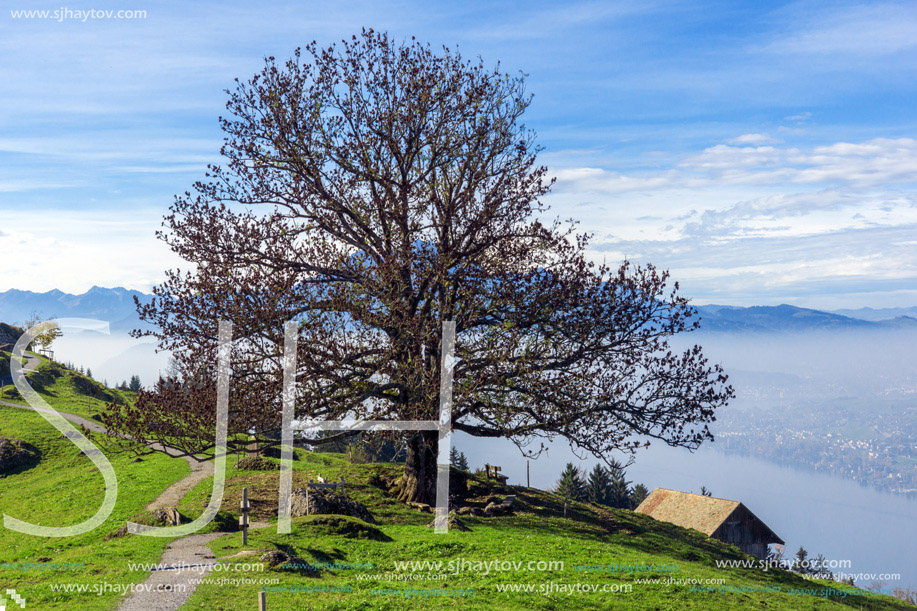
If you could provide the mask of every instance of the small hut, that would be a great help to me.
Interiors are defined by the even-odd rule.
[[[761,559],[766,559],[769,544],[785,544],[782,539],[740,502],[656,487],[635,511],[649,516],[661,521],[669,522],[685,528],[695,529],[711,537],[736,546],[743,552]]]

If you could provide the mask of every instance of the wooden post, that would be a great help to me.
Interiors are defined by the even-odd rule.
[[[243,546],[247,545],[249,518],[250,505],[248,498],[248,487],[243,488],[243,499],[241,502],[240,507],[242,514],[240,518],[240,526],[242,530],[243,542]]]
[[[527,474],[527,488],[530,488],[530,461],[527,460],[527,470],[526,468]]]
[[[266,600],[266,592],[262,591],[260,592],[259,593],[259,611],[267,611]]]

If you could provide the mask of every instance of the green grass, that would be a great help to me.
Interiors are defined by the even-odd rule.
[[[373,610],[484,609],[530,610],[579,609],[820,609],[914,609],[890,597],[792,595],[786,590],[818,588],[851,589],[832,582],[806,580],[790,572],[716,568],[715,560],[746,558],[737,549],[703,535],[624,510],[612,510],[576,503],[564,519],[562,501],[553,494],[526,488],[493,488],[476,479],[474,501],[481,502],[491,493],[515,494],[522,508],[514,516],[502,518],[461,518],[472,530],[438,535],[426,527],[433,516],[407,508],[377,487],[380,477],[398,474],[399,465],[352,465],[342,455],[305,453],[295,462],[294,488],[320,474],[329,479],[346,479],[349,496],[367,505],[379,523],[374,526],[386,537],[370,536],[367,526],[328,521],[316,516],[294,518],[292,535],[277,535],[275,526],[250,531],[249,549],[261,552],[278,548],[314,564],[331,563],[365,566],[368,562],[372,568],[322,570],[317,578],[290,571],[221,572],[202,584],[182,609],[215,611],[253,608],[262,583],[219,584],[219,579],[279,579],[279,585],[267,584],[269,609]],[[447,573],[444,580],[394,581],[395,561],[563,561],[565,568],[553,572],[493,571],[486,575],[469,572]],[[278,472],[240,472],[229,468],[224,508],[237,514],[242,487],[248,487],[255,519],[270,520],[276,516]],[[537,588],[549,584],[632,585],[630,593],[508,593],[497,591],[502,584],[527,584]],[[733,588],[780,587],[782,592],[715,593],[691,590],[689,585],[635,583],[635,579],[669,576],[678,579],[722,579]],[[259,556],[232,557],[242,549],[240,532],[217,539],[210,544],[215,554],[244,568]],[[678,565],[678,571],[634,574],[576,570],[576,565],[614,565]],[[188,495],[181,507],[190,515],[196,515],[208,500],[212,481],[204,481]],[[410,589],[474,589],[474,596],[403,596]],[[351,588],[347,591],[278,591],[277,586],[295,588]],[[375,595],[370,592],[382,589],[402,591],[402,595]]]
[[[574,503],[564,518],[561,498],[535,489],[496,486],[473,478],[471,501],[482,505],[489,494],[516,494],[520,510],[513,516],[501,518],[461,518],[472,530],[438,535],[426,526],[433,516],[409,508],[388,494],[384,483],[400,474],[399,464],[351,464],[341,454],[299,452],[294,471],[294,488],[320,475],[334,481],[345,479],[348,496],[368,506],[378,523],[371,526],[356,520],[312,516],[294,519],[292,535],[278,535],[274,527],[251,530],[248,549],[261,552],[278,548],[315,564],[349,563],[373,568],[331,568],[312,577],[292,571],[220,571],[202,584],[182,609],[225,611],[254,608],[260,579],[277,579],[268,595],[269,609],[377,610],[448,609],[552,610],[657,609],[901,610],[914,608],[888,597],[853,595],[845,597],[793,596],[785,591],[791,588],[848,588],[831,582],[812,582],[787,572],[716,568],[715,560],[744,558],[737,549],[700,534],[630,512]],[[27,609],[115,609],[123,595],[112,591],[102,594],[52,591],[51,585],[76,584],[91,588],[105,583],[124,586],[145,580],[147,572],[129,570],[128,563],[157,563],[168,539],[131,536],[103,539],[137,514],[166,487],[189,472],[185,461],[152,454],[135,464],[129,455],[110,456],[119,478],[120,494],[115,511],[102,528],[78,537],[58,539],[36,538],[0,528],[0,588],[13,588],[28,599]],[[34,412],[0,406],[0,434],[33,443],[43,454],[38,465],[0,479],[0,512],[32,522],[57,526],[78,523],[96,512],[102,493],[102,478],[86,457]],[[35,387],[55,409],[92,417],[102,406],[102,400],[86,401],[110,390],[43,359],[39,371],[29,376]],[[243,488],[249,488],[253,520],[275,521],[279,472],[234,470],[235,458],[231,456],[219,525],[212,524],[207,531],[235,523]],[[442,580],[401,580],[409,571],[396,571],[395,561],[491,562],[496,561],[562,561],[564,567],[551,572],[519,571],[462,572],[418,570],[418,574],[445,574]],[[635,582],[646,577],[705,580],[722,578],[730,588],[780,587],[782,592],[715,593],[692,590],[689,585]],[[215,539],[210,545],[216,555],[245,570],[258,555],[234,556],[242,549],[240,532]],[[633,586],[629,593],[538,593],[538,588],[550,584]],[[576,570],[577,565],[677,565],[678,571],[634,574]],[[201,482],[178,506],[187,517],[197,517],[210,497],[212,478]],[[423,591],[451,589],[474,590],[473,597],[374,595],[380,588],[402,594],[412,588]],[[1,563],[76,563],[80,568],[65,571],[4,569]],[[498,591],[507,583],[534,586],[535,593]],[[278,591],[277,586],[312,590]],[[131,393],[116,393],[123,400],[131,400]],[[227,585],[221,578],[238,580]]]
[[[104,540],[105,535],[122,526],[128,518],[139,512],[163,490],[189,472],[187,462],[158,454],[144,457],[142,462],[133,463],[128,455],[109,456],[118,478],[119,496],[113,513],[100,528],[82,535],[65,538],[35,537],[0,528],[0,587],[14,589],[27,600],[27,609],[56,610],[74,609],[89,610],[107,610],[116,608],[122,595],[111,591],[100,596],[93,593],[53,592],[50,586],[61,584],[82,584],[90,587],[105,583],[124,585],[143,581],[149,573],[129,570],[128,562],[158,562],[168,539],[133,536]],[[103,493],[103,479],[90,460],[37,414],[20,408],[0,406],[0,435],[24,440],[38,447],[42,454],[41,462],[32,468],[0,478],[0,512],[29,522],[50,526],[63,526],[77,524],[94,514],[100,505]],[[38,562],[83,565],[75,570],[30,570],[2,568],[4,563],[33,563]],[[58,407],[53,397],[49,397],[53,406]]]
[[[100,415],[106,405],[114,401],[121,402],[132,402],[136,395],[130,392],[107,388],[103,384],[75,371],[68,369],[57,363],[53,363],[44,357],[39,357],[40,363],[37,370],[28,374],[27,378],[33,389],[53,407],[59,411],[78,415],[89,418]],[[0,400],[19,403],[25,403],[15,386],[8,385],[0,389]],[[9,362],[8,355],[5,362]]]

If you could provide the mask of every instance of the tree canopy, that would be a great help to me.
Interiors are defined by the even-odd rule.
[[[532,102],[522,75],[514,76],[446,48],[439,52],[414,40],[398,43],[385,34],[369,30],[325,49],[312,42],[283,63],[269,57],[263,70],[228,93],[227,116],[221,118],[224,162],[174,202],[159,235],[190,267],[171,271],[149,304],[137,304],[142,318],[155,325],[161,346],[174,352],[186,379],[206,379],[206,361],[215,351],[218,320],[232,320],[236,337],[233,348],[234,409],[256,419],[238,426],[266,435],[279,426],[279,383],[284,321],[299,321],[296,417],[434,420],[438,417],[440,334],[444,321],[455,320],[457,336],[452,428],[477,436],[509,438],[525,449],[536,439],[562,437],[602,458],[615,449],[633,450],[651,438],[692,448],[711,437],[708,425],[732,392],[720,367],[709,364],[698,346],[677,354],[668,347],[668,337],[694,327],[693,310],[664,271],[625,262],[614,268],[588,258],[589,236],[577,232],[575,223],[550,220],[543,200],[553,182],[536,159],[539,148],[521,117]],[[437,434],[426,430],[410,436],[402,499],[428,502],[432,498]],[[158,385],[159,392],[143,393],[136,409],[179,419],[183,408],[203,423],[207,416],[171,387]]]

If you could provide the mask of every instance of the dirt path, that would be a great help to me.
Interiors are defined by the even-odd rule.
[[[132,594],[119,606],[119,611],[174,611],[180,608],[193,593],[197,586],[217,562],[206,544],[227,533],[217,532],[189,536],[174,540],[169,544],[160,560],[159,565],[143,583],[138,585]],[[192,472],[170,486],[146,506],[148,510],[166,507],[176,507],[184,496],[199,483],[214,473],[212,462],[199,462],[192,457],[184,456]],[[94,432],[107,433],[106,429],[95,421],[70,413],[58,412],[63,417]],[[33,408],[27,405],[0,401],[1,405],[50,413],[46,408]],[[27,372],[34,371],[40,362],[37,357],[29,356],[23,369]],[[157,443],[150,448],[172,455],[168,449]],[[268,526],[260,523],[251,527]]]
[[[207,543],[227,533],[217,532],[189,536],[174,540],[169,544],[159,562],[160,568],[153,570],[150,576],[123,602],[117,611],[173,611],[179,609],[193,593],[200,582],[212,569],[216,561]],[[191,473],[168,488],[147,506],[148,510],[166,507],[176,507],[180,501],[194,486],[214,473],[212,462],[202,463],[189,458]]]
[[[217,562],[206,544],[226,533],[213,533],[193,535],[176,540],[169,544],[160,560],[160,568],[153,570],[151,574],[118,609],[118,611],[175,611],[185,603],[205,576],[209,573]]]
[[[214,474],[214,468],[212,462],[200,462],[189,457],[186,458],[191,468],[191,473],[182,479],[174,483],[164,491],[145,508],[148,510],[153,510],[166,507],[177,507],[179,503],[184,497],[189,492],[200,482]]]

